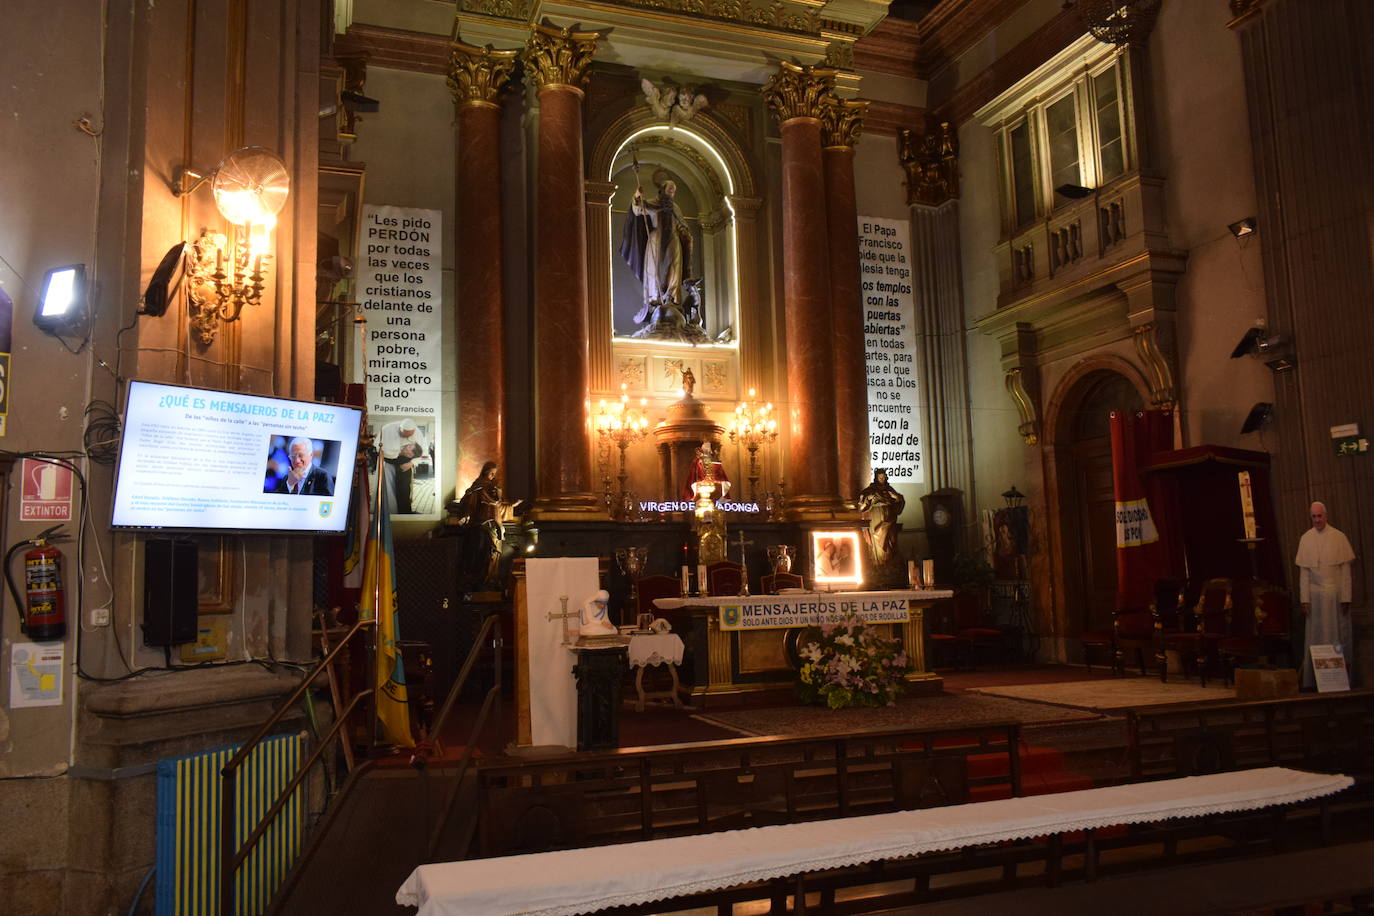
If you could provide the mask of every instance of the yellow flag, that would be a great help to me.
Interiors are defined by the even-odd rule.
[[[362,619],[376,619],[376,640],[375,703],[385,740],[402,747],[416,746],[410,728],[407,690],[402,657],[396,645],[399,635],[396,608],[394,557],[389,510],[379,506],[379,536],[368,541],[360,609]]]

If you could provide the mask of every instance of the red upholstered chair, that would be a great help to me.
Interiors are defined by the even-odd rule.
[[[980,596],[976,593],[960,592],[954,596],[955,635],[966,640],[973,657],[977,659],[980,653],[990,654],[997,660],[1004,659],[1006,654],[1006,636],[1003,631],[990,625],[983,619]]]
[[[936,602],[925,611],[924,618],[927,626],[926,643],[930,650],[932,668],[945,667],[962,667],[967,661],[971,646],[970,640],[956,632],[955,611],[953,599],[943,599]]]
[[[1289,595],[1285,590],[1269,585],[1259,585],[1253,590],[1252,617],[1246,621],[1248,632],[1234,634],[1220,641],[1218,647],[1227,684],[1233,683],[1237,662],[1245,660],[1263,660],[1275,664],[1282,655],[1286,664],[1291,664],[1291,654],[1289,630],[1291,610]],[[1241,618],[1241,612],[1235,611],[1235,618]]]
[[[799,575],[788,572],[764,575],[760,579],[761,591],[765,594],[776,594],[786,588],[802,588],[804,584],[803,578]]]
[[[685,639],[685,634],[691,615],[681,610],[664,611],[655,607],[654,600],[660,598],[675,598],[681,595],[681,584],[678,578],[665,575],[651,575],[635,580],[637,598],[636,614],[652,614],[656,617],[663,617],[672,624],[673,630]],[[637,622],[632,620],[625,623]]]
[[[1146,674],[1145,650],[1149,648],[1152,658],[1154,654],[1155,640],[1154,616],[1150,608],[1134,608],[1114,611],[1113,630],[1113,659],[1117,673],[1125,674],[1125,652],[1134,649],[1141,676]]]
[[[743,588],[743,567],[738,563],[726,560],[709,565],[706,570],[709,595],[714,596],[734,596],[742,594]]]

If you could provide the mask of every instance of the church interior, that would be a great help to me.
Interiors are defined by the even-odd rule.
[[[1363,0],[758,0],[21,0],[6,9],[0,211],[0,516],[7,548],[0,653],[0,910],[11,913],[975,912],[998,911],[1365,912],[1374,898],[1369,811],[1374,750],[1374,612],[1369,599],[1374,405],[1374,6]]]

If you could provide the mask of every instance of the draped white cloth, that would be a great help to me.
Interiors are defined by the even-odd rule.
[[[396,893],[397,904],[420,907],[418,916],[456,916],[479,913],[488,916],[571,916],[613,906],[640,904],[815,871],[1083,829],[1257,809],[1300,802],[1340,792],[1354,782],[1348,777],[1272,767],[1252,770],[870,816],[757,828],[604,847],[426,865],[416,868]],[[632,870],[615,865],[636,862]]]
[[[597,557],[580,558],[530,558],[527,562],[527,640],[525,655],[517,662],[529,684],[531,743],[535,746],[577,747],[577,694],[572,668],[575,662],[574,654],[564,645],[565,639],[576,640],[580,626],[578,611],[599,589]],[[564,596],[567,610],[575,615],[568,619],[548,620],[548,612],[560,613],[564,607]]]
[[[1300,572],[1300,602],[1309,605],[1309,613],[1305,622],[1306,645],[1333,645],[1338,647],[1346,659],[1347,669],[1352,670],[1352,630],[1350,614],[1341,612],[1341,605],[1352,600],[1351,570],[1355,555],[1347,537],[1339,530],[1327,524],[1323,530],[1310,529],[1301,537],[1295,562]],[[1311,687],[1315,681],[1310,654],[1304,650],[1302,669],[1302,684]]]

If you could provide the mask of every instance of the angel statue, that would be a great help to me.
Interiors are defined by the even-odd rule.
[[[641,78],[641,87],[647,103],[659,119],[665,120],[674,125],[689,121],[709,104],[708,97],[692,85],[678,86],[670,80],[666,81],[662,87],[657,87],[647,78]]]

